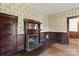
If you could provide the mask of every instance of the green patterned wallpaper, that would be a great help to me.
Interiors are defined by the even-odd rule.
[[[79,7],[78,7],[76,8],[75,8],[67,10],[60,12],[57,13],[49,16],[50,20],[49,27],[50,30],[48,31],[57,32],[67,32],[67,17],[79,15]]]
[[[24,28],[23,23],[23,19],[26,18],[27,18],[40,21],[42,23],[41,27],[42,31],[48,31],[49,27],[49,25],[48,16],[42,13],[36,9],[31,6],[30,4],[16,3],[1,3],[0,6],[0,12],[1,12],[14,15],[18,16],[18,34],[23,34],[24,33],[23,30]]]

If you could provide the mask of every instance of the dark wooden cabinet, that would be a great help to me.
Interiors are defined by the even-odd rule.
[[[13,15],[6,14],[2,13],[0,13],[0,55],[3,55],[11,51],[13,51],[17,49],[17,25],[18,17]]]

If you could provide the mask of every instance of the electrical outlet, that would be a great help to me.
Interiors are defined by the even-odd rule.
[[[49,35],[46,35],[46,38],[49,38]]]

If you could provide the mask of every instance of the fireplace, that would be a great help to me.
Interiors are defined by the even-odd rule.
[[[42,24],[38,21],[27,19],[25,19],[24,22],[24,27],[25,31],[24,29],[25,36],[25,40],[24,43],[25,41],[24,48],[25,50],[30,51],[31,51],[37,48],[38,46],[39,48],[41,44],[40,41],[40,24]]]
[[[29,35],[28,34],[26,43],[27,51],[30,51],[40,46],[41,45],[38,41],[38,35],[36,34],[31,34],[33,35]]]

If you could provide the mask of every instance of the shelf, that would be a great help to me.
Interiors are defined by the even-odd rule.
[[[41,22],[29,19],[25,19],[24,21],[26,21],[28,23],[37,24],[41,24]]]
[[[28,30],[31,31],[29,30],[34,31],[39,31],[36,29],[25,29],[28,31]]]
[[[24,29],[27,31],[41,31],[41,29],[37,30],[38,29]]]
[[[38,30],[32,29],[26,29],[26,31],[28,35],[33,34],[38,34],[40,32]]]

